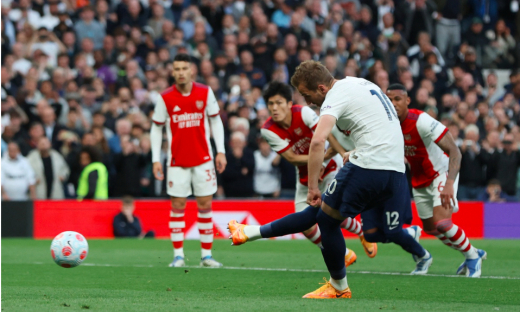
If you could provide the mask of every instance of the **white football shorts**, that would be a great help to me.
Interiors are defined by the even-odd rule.
[[[211,160],[196,167],[168,167],[167,174],[167,181],[166,186],[168,195],[175,197],[187,197],[193,194],[198,197],[208,196],[216,193],[217,189],[217,185],[216,174],[213,160]]]
[[[437,206],[441,206],[441,200],[440,195],[447,180],[448,172],[441,174],[428,186],[423,188],[413,189],[413,193],[416,206],[418,214],[421,219],[427,219],[433,217],[433,208]],[[459,177],[458,174],[454,182],[454,189],[455,201],[451,203],[453,209],[453,213],[457,212],[459,208],[457,199],[456,199],[458,187]]]

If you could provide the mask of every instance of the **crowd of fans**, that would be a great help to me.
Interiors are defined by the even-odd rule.
[[[424,110],[448,126],[463,154],[458,199],[477,199],[493,201],[515,200],[520,190],[519,168],[520,164],[520,17],[518,0],[255,0],[238,1],[226,0],[2,0],[1,54],[2,194],[4,200],[15,199],[7,189],[24,190],[32,198],[74,198],[78,192],[78,181],[84,167],[93,162],[101,162],[107,167],[110,197],[129,195],[137,197],[165,196],[164,182],[154,180],[151,169],[150,142],[150,117],[153,112],[152,93],[162,91],[172,84],[171,61],[177,53],[189,53],[194,60],[193,71],[197,81],[209,85],[217,97],[226,131],[228,168],[218,177],[220,197],[291,197],[295,186],[295,168],[275,154],[259,136],[261,126],[269,116],[262,94],[265,84],[274,80],[287,83],[299,63],[310,59],[322,61],[337,79],[349,76],[363,77],[386,89],[390,83],[403,83],[412,99],[410,107]],[[499,70],[507,70],[510,79],[506,84],[498,83]],[[303,98],[295,92],[294,103],[305,104]],[[166,160],[167,144],[165,140],[162,160]],[[493,69],[484,76],[483,68]],[[19,188],[22,179],[27,186]]]

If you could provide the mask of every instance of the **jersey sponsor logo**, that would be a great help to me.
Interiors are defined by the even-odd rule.
[[[177,112],[181,110],[179,106],[176,105],[174,108],[173,112]]]
[[[439,124],[439,122],[435,120],[434,120],[431,125],[430,128],[431,126],[431,132],[433,132]]]
[[[294,131],[297,135],[301,135],[302,133],[302,129],[298,127],[298,129],[297,127]]]
[[[416,152],[415,152],[417,148],[416,146],[409,146],[405,145],[405,156],[415,156],[416,154]]]
[[[200,126],[200,122],[203,118],[203,114],[201,113],[185,113],[181,114],[174,114],[171,116],[173,123],[174,123],[178,124],[178,128],[185,128],[196,127]]]
[[[204,101],[196,101],[196,106],[198,109],[202,109],[204,106]]]
[[[293,146],[293,149],[296,154],[305,154],[308,150],[310,146],[311,139],[307,137],[305,137],[296,142]]]

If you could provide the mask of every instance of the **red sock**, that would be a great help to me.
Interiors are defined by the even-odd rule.
[[[202,258],[212,255],[211,251],[212,247],[214,232],[213,234],[213,229],[212,214],[211,210],[203,210],[199,209],[198,216],[198,227],[200,236],[201,248],[201,252]]]
[[[347,218],[342,222],[341,227],[354,234],[359,236],[363,235],[361,223],[354,218],[349,218],[351,217]]]
[[[173,245],[174,251],[174,257],[179,256],[184,257],[183,247],[184,235],[185,224],[184,217],[184,210],[180,209],[173,209],[170,213],[170,217],[169,226],[171,233],[171,240]]]
[[[321,239],[321,233],[317,224],[314,228],[310,233],[304,234],[304,236],[319,247],[322,248]]]

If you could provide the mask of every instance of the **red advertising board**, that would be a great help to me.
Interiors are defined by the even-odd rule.
[[[119,214],[121,204],[118,200],[98,201],[86,201],[67,200],[63,201],[34,201],[34,238],[51,238],[63,231],[70,230],[77,231],[89,238],[114,238],[112,224],[114,216]],[[215,238],[227,238],[226,223],[232,219],[249,224],[264,224],[294,212],[294,202],[287,200],[223,200],[213,202],[213,214]],[[158,238],[169,238],[168,224],[169,220],[170,202],[166,200],[135,200],[135,214],[140,220],[144,231],[154,230]],[[483,237],[483,204],[478,202],[460,203],[460,212],[454,215],[454,222],[464,229],[469,237],[479,238]],[[198,238],[198,231],[196,221],[197,216],[196,201],[189,201],[185,214],[186,227],[185,232],[187,238]],[[414,224],[421,224],[414,207]],[[297,238],[302,238],[302,235],[295,235],[284,239]],[[353,235],[345,232],[346,236]]]

